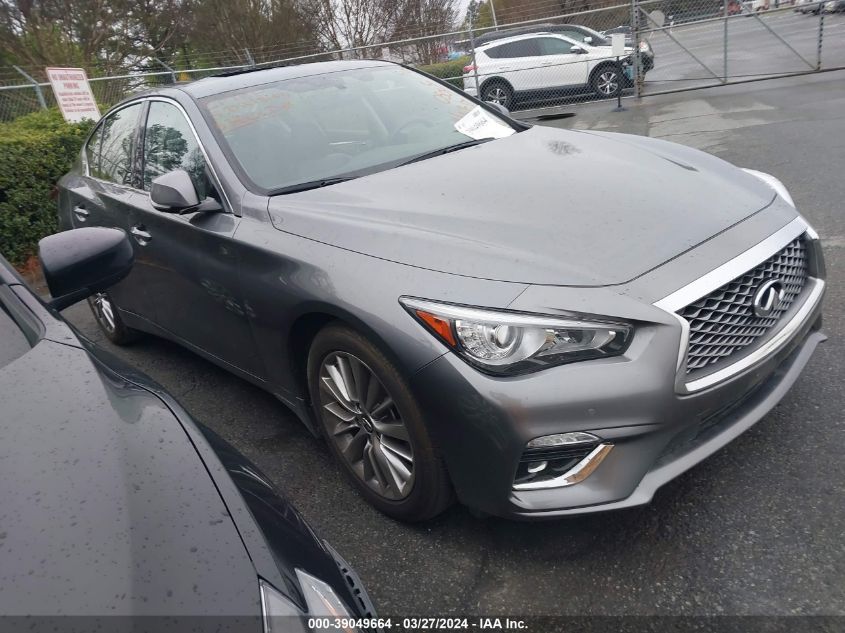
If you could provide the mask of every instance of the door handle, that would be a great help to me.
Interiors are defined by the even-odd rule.
[[[139,226],[133,226],[130,230],[130,232],[139,244],[144,245],[148,243],[152,240],[152,236],[141,227]]]
[[[80,206],[75,206],[73,212],[77,219],[81,222],[85,222],[89,215],[89,211],[84,208]]]

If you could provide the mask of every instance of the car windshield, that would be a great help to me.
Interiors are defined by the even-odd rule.
[[[393,65],[384,65],[284,80],[217,94],[201,100],[201,107],[224,150],[243,176],[265,194],[282,193],[326,185],[418,160],[469,144],[512,135],[516,130],[512,125],[461,94],[419,73]]]
[[[583,41],[587,36],[592,38],[591,44],[594,46],[607,46],[611,45],[610,39],[602,35],[602,34],[587,27],[581,27],[583,34],[578,40]]]

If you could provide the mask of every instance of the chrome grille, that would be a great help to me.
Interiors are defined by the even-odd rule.
[[[690,327],[686,366],[686,374],[691,373],[718,362],[751,345],[773,327],[793,303],[807,283],[808,273],[806,248],[802,239],[798,238],[764,262],[693,303],[680,310],[678,314],[689,322]],[[784,302],[768,317],[757,317],[753,311],[753,295],[761,284],[768,279],[776,279],[783,284],[785,291]]]

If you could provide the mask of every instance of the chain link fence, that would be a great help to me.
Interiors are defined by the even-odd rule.
[[[845,67],[845,39],[836,31],[845,25],[845,3],[840,3],[838,12],[835,3],[768,0],[745,2],[730,0],[725,5],[715,1],[699,3],[696,11],[678,12],[661,0],[645,0],[636,3],[635,24],[641,38],[647,40],[659,62],[652,72],[643,77],[640,88],[643,95],[746,81],[755,81],[772,77]]]
[[[147,64],[160,69],[90,79],[93,94],[104,109],[135,92],[238,70],[329,60],[364,58],[388,60],[408,64],[427,71],[484,100],[496,102],[513,111],[553,107],[633,95],[640,96],[845,67],[845,0],[634,0],[622,3],[607,0],[606,6],[562,13],[559,3],[550,3],[542,18],[524,20],[518,10],[501,17],[495,28],[459,30],[340,50],[315,50],[312,44],[294,44],[259,50],[230,51],[181,60],[175,69],[156,59]],[[42,70],[14,68],[0,69],[0,121],[8,121],[26,113],[55,105],[55,98]],[[611,35],[619,34],[626,40],[623,55],[613,56]]]

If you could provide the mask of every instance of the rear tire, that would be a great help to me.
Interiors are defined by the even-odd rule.
[[[128,327],[122,319],[116,305],[107,292],[102,292],[87,298],[95,319],[104,335],[113,343],[121,346],[131,344],[140,338],[141,334],[138,330]]]
[[[514,92],[510,85],[502,80],[492,80],[484,85],[481,90],[481,100],[487,102],[496,103],[510,110],[514,101]]]
[[[602,98],[615,98],[622,89],[622,82],[624,76],[616,65],[606,64],[596,69],[591,78],[591,85],[592,89],[596,95]]]
[[[415,522],[432,518],[452,504],[453,495],[446,468],[429,435],[420,409],[406,382],[394,366],[375,345],[354,330],[339,324],[330,324],[318,333],[311,346],[307,368],[309,389],[315,417],[330,449],[348,478],[369,503],[385,514],[401,521]]]

